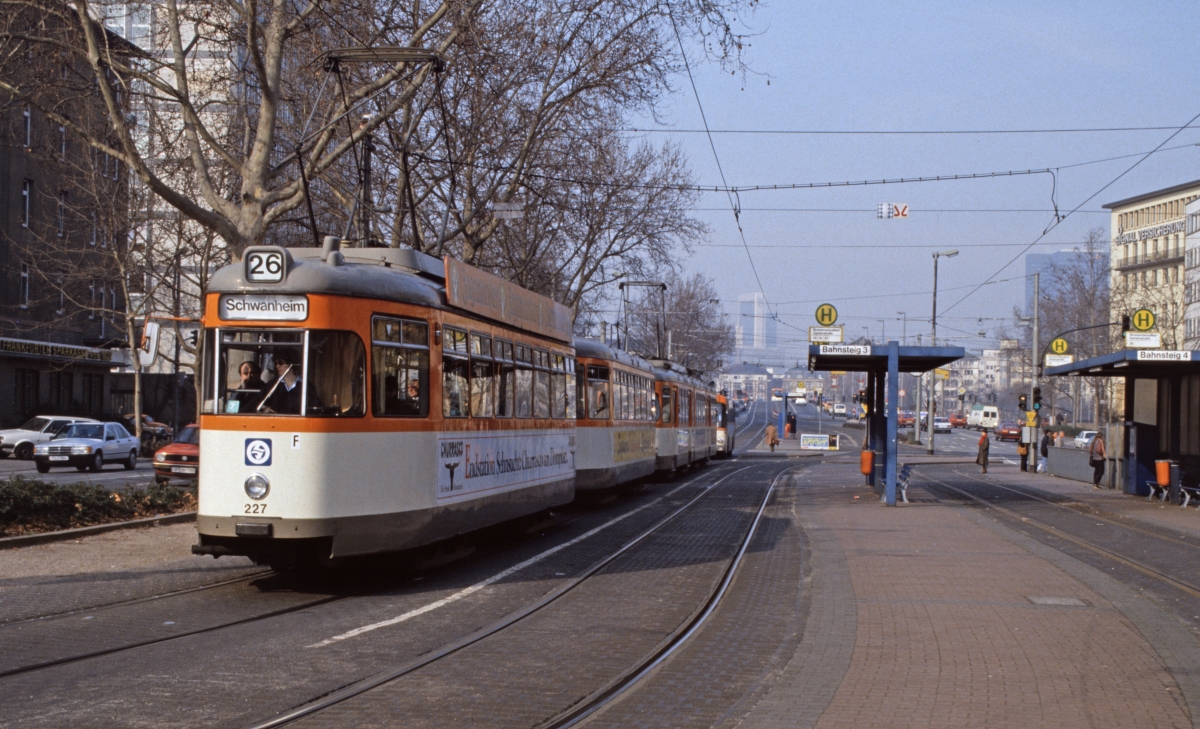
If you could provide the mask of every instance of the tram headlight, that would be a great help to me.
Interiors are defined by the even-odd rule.
[[[250,476],[245,482],[245,492],[251,499],[260,500],[266,497],[269,491],[269,481],[264,475],[255,473]]]

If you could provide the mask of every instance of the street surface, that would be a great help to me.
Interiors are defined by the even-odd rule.
[[[917,466],[905,506],[884,509],[859,473],[856,448],[810,458],[740,458],[714,463],[599,503],[570,505],[532,532],[504,528],[473,537],[450,563],[398,554],[308,576],[275,573],[239,558],[190,557],[194,525],[167,526],[0,552],[0,726],[251,727],[303,706],[320,709],[293,717],[295,726],[511,727],[558,726],[579,702],[600,701],[588,722],[602,727],[1189,727],[1200,714],[1200,566],[1191,557],[1200,538],[1200,514],[998,464],[983,477],[972,464]],[[767,410],[761,403],[740,423],[739,451],[756,446]],[[977,434],[938,435],[939,453],[972,455]],[[815,410],[801,411],[801,432],[816,431]],[[821,424],[859,440],[863,430],[841,428],[840,420]],[[636,670],[662,650],[672,651],[642,674]],[[612,700],[600,699],[614,685],[622,689]]]
[[[148,484],[153,483],[154,474],[150,459],[140,458],[136,470],[128,471],[119,463],[107,464],[100,472],[80,471],[73,467],[52,468],[49,473],[41,474],[37,472],[34,460],[22,461],[10,456],[0,460],[0,481],[16,476],[42,480],[50,483],[61,484],[83,482],[108,488],[119,488],[132,485],[144,488]]]

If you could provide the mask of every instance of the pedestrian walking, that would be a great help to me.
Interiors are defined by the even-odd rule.
[[[1055,435],[1054,442],[1054,446],[1059,448],[1063,447],[1065,436],[1065,431],[1058,431]]]
[[[1049,447],[1053,440],[1051,431],[1045,431],[1039,445],[1039,458],[1037,468],[1037,473],[1043,473],[1047,472],[1048,457]]]
[[[779,444],[778,431],[777,427],[773,423],[767,425],[765,432],[765,439],[767,444],[770,448],[770,452],[774,452],[777,445]]]
[[[1093,479],[1093,487],[1097,489],[1101,488],[1099,484],[1105,472],[1106,460],[1107,455],[1102,432],[1098,434],[1093,438],[1089,448],[1089,460],[1094,470]]]
[[[1017,448],[1017,452],[1020,458],[1020,470],[1023,472],[1027,472],[1028,468],[1029,444],[1023,442],[1019,442]]]
[[[978,443],[978,453],[976,463],[982,466],[982,473],[986,474],[988,462],[990,446],[987,429],[984,428]]]

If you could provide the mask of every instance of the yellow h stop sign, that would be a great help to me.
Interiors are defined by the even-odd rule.
[[[1054,354],[1061,355],[1066,353],[1069,347],[1068,343],[1064,338],[1060,337],[1053,340],[1050,344],[1050,349]]]
[[[1131,318],[1131,323],[1133,327],[1139,331],[1147,331],[1154,327],[1156,319],[1155,314],[1148,309],[1143,308],[1135,311]]]
[[[816,322],[823,326],[831,326],[837,321],[837,310],[833,305],[825,303],[819,306],[815,313]]]

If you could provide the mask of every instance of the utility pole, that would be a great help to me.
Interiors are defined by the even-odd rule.
[[[1031,358],[1031,379],[1029,399],[1029,407],[1033,408],[1035,404],[1034,391],[1038,389],[1039,376],[1039,364],[1038,360],[1039,348],[1039,322],[1040,274],[1035,272],[1033,276],[1033,294]],[[1036,446],[1038,438],[1038,429],[1040,425],[1040,410],[1035,410],[1035,424],[1032,434],[1032,442],[1028,447]]]
[[[955,257],[960,252],[956,250],[938,251],[932,254],[934,265],[934,281],[932,301],[932,320],[931,346],[936,348],[936,317],[937,309],[936,305],[938,262],[938,257]],[[934,455],[934,428],[933,424],[934,416],[934,391],[936,387],[936,374],[932,372],[928,400],[929,404],[927,417],[929,441],[927,447],[927,455]]]

